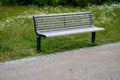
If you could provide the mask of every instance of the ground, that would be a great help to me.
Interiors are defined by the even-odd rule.
[[[43,56],[34,57],[30,58],[27,58],[19,60],[6,62],[0,63],[0,80],[120,80],[120,43],[114,43],[116,44],[111,44],[100,46],[88,48],[84,48],[70,51],[62,52],[54,54]]]

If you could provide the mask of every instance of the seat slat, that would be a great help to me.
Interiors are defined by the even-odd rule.
[[[58,30],[54,29],[56,30],[53,29],[49,31],[42,31],[44,32],[38,31],[38,33],[46,37],[50,37],[59,36],[67,35],[81,33],[85,33],[89,32],[100,31],[104,30],[104,28],[90,27],[86,27],[88,28],[78,28],[72,29],[74,28],[68,29],[64,28],[66,29],[56,29]]]
[[[51,16],[55,17],[58,16],[56,17],[60,16],[71,15],[84,15],[89,14],[87,15],[92,15],[91,12],[77,12],[73,13],[66,13],[54,14],[48,14],[44,15],[46,14],[34,16],[35,18],[44,17],[53,17]]]

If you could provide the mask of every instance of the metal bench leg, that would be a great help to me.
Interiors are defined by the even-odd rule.
[[[96,32],[92,32],[92,37],[91,42],[94,43],[95,41],[96,36]]]
[[[41,49],[41,37],[39,36],[37,36],[37,51],[40,51]]]

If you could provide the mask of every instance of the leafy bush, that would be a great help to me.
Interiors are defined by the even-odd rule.
[[[2,5],[13,5],[14,4],[15,5],[16,4],[16,0],[1,0]]]
[[[76,6],[85,7],[89,4],[98,4],[98,5],[102,4],[106,2],[108,3],[115,2],[120,2],[119,0],[0,0],[0,1],[2,4],[3,5],[31,5],[44,6],[49,5],[53,6],[60,5],[69,5]]]
[[[60,0],[32,0],[31,3],[35,5],[42,6],[50,5],[53,6],[58,5],[58,1]]]
[[[32,4],[31,3],[31,1],[33,0],[16,0],[16,3],[22,5]]]
[[[27,1],[29,0],[0,0],[0,1],[2,4],[3,5],[24,5],[31,4],[31,2],[32,0]]]
[[[33,0],[32,3],[32,4],[40,6],[43,6],[47,4],[47,1],[43,0]]]

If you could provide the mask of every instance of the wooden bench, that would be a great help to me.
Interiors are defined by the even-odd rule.
[[[41,37],[49,37],[60,36],[74,34],[83,33],[92,32],[92,40],[91,38],[92,43],[95,41],[96,31],[100,31],[104,30],[104,28],[100,28],[96,27],[93,25],[93,21],[91,12],[77,12],[73,13],[69,13],[55,14],[51,14],[43,15],[33,16],[34,24],[34,29],[37,35],[37,50],[41,50]]]

